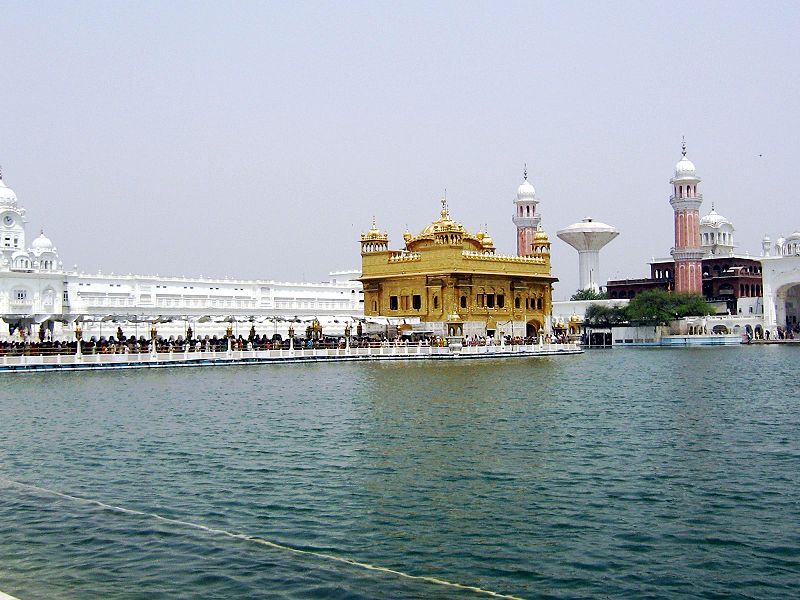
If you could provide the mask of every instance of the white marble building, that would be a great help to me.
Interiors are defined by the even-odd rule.
[[[301,320],[294,325],[298,333],[305,329],[305,322],[316,317],[334,333],[343,327],[346,320],[363,316],[363,294],[358,270],[330,273],[330,281],[322,283],[291,283],[268,280],[218,279],[136,275],[90,274],[64,268],[56,248],[43,232],[28,245],[25,212],[12,189],[7,186],[0,173],[0,331],[0,339],[19,339],[25,331],[35,339],[40,327],[56,338],[69,339],[79,321],[87,339],[92,335],[113,335],[119,325],[127,335],[147,335],[151,323],[156,323],[161,335],[183,334],[190,325],[197,334],[221,335],[230,322],[246,334],[253,322],[261,333],[286,333],[290,320]]]
[[[765,327],[774,332],[778,326],[785,328],[795,328],[800,322],[800,231],[796,231],[787,238],[779,237],[773,246],[770,237],[764,237],[762,244],[762,277]]]

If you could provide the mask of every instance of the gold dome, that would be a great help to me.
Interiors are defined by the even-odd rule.
[[[437,233],[459,233],[464,234],[468,233],[465,227],[461,224],[452,220],[449,215],[449,211],[447,207],[446,199],[442,199],[442,209],[440,214],[440,218],[430,224],[421,232],[420,236]]]
[[[545,231],[540,227],[541,228],[538,228],[534,236],[534,240],[536,241],[543,242],[549,242],[549,238]]]

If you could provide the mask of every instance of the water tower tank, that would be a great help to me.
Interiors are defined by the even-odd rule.
[[[579,255],[579,285],[581,290],[591,289],[595,292],[599,291],[599,250],[620,234],[616,228],[590,218],[585,218],[581,221],[573,224],[557,232],[559,238],[577,250]]]

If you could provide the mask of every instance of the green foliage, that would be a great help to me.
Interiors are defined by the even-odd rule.
[[[590,288],[586,288],[588,289],[579,290],[571,296],[570,301],[601,300],[607,299],[607,293],[603,292],[596,292]]]
[[[584,318],[584,322],[589,325],[597,327],[609,327],[624,323],[627,319],[625,307],[617,306],[611,306],[596,304],[592,304],[587,307]]]
[[[639,325],[663,325],[677,318],[687,316],[697,316],[715,313],[714,308],[705,302],[702,296],[690,294],[679,294],[660,289],[651,289],[638,294],[630,301],[625,310],[628,320],[632,323]]]

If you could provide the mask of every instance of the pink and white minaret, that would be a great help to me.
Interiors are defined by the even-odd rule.
[[[524,179],[517,192],[517,198],[515,202],[515,213],[512,219],[517,228],[517,256],[527,256],[532,254],[535,242],[534,237],[536,233],[540,228],[541,217],[537,214],[536,209],[539,201],[536,197],[535,188],[527,179],[527,166],[524,168]]]
[[[685,140],[682,146],[682,157],[676,166],[675,175],[670,181],[673,187],[670,203],[674,211],[675,244],[671,252],[675,265],[674,271],[675,291],[679,293],[702,294],[702,258],[704,253],[701,247],[700,222],[699,210],[702,203],[702,194],[697,193],[697,185],[701,181],[696,172],[695,166],[686,156]]]

